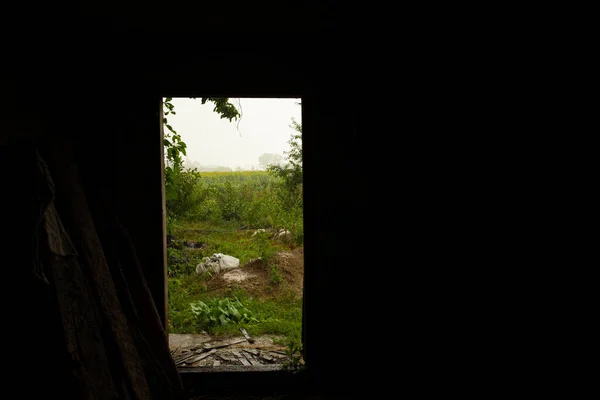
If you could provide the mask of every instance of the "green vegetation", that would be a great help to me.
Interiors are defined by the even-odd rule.
[[[303,242],[303,228],[301,190],[291,195],[284,179],[268,171],[214,172],[202,172],[183,170],[173,176],[173,190],[176,196],[166,200],[168,232],[170,235],[175,227],[194,222],[208,222],[222,229],[245,227],[255,229],[287,229],[292,232],[295,244]]]
[[[239,335],[242,327],[252,336],[267,334],[279,337],[278,341],[289,349],[292,367],[296,367],[301,349],[302,299],[291,291],[285,289],[285,281],[273,256],[278,252],[304,246],[303,222],[301,125],[292,120],[292,133],[287,162],[269,166],[266,171],[202,172],[183,168],[181,154],[185,155],[186,145],[165,118],[163,122],[171,134],[165,136],[166,173],[165,173],[168,245],[167,252],[169,333],[195,333],[206,332],[213,335]],[[200,275],[195,272],[198,264],[215,253],[222,253],[238,258],[241,266],[253,260],[260,259],[269,275],[269,288],[278,293],[277,297],[269,300],[256,298],[236,285],[217,294],[208,288],[212,277],[210,271]],[[215,103],[215,111],[231,121],[239,116],[226,99],[202,99]],[[291,233],[291,240],[285,242],[274,240],[272,233],[284,228]],[[169,101],[165,101],[165,116],[175,112]],[[265,229],[267,232],[252,234],[258,229]]]
[[[232,255],[240,260],[240,266],[258,258],[264,261],[270,276],[269,284],[275,287],[283,282],[277,264],[271,261],[274,254],[280,251],[290,250],[290,243],[274,240],[268,230],[253,235],[257,227],[268,229],[278,225],[277,221],[290,221],[295,228],[289,229],[292,233],[294,246],[303,246],[302,219],[292,221],[292,214],[301,217],[302,213],[286,213],[277,195],[281,181],[266,171],[249,172],[232,172],[204,173],[196,179],[186,206],[179,207],[184,213],[169,213],[168,233],[174,237],[167,248],[169,308],[169,331],[173,333],[196,333],[204,331],[216,335],[238,335],[242,326],[251,335],[273,334],[285,336],[287,340],[299,342],[301,334],[302,299],[286,293],[274,300],[263,301],[253,298],[243,291],[232,291],[216,296],[208,290],[207,281],[213,276],[208,272],[200,276],[194,271],[202,259],[216,253]],[[240,202],[250,192],[253,198]],[[194,243],[194,247],[186,246],[185,242]],[[238,211],[232,219],[232,210]],[[242,227],[250,227],[253,229],[238,229]],[[206,213],[208,207],[212,212]]]
[[[252,297],[240,289],[233,288],[221,296],[216,297],[206,290],[205,277],[190,275],[177,278],[169,278],[169,333],[195,333],[206,332],[213,335],[240,335],[240,328],[244,328],[252,336],[271,334],[282,338],[278,339],[281,343],[300,343],[302,310],[302,299],[295,296],[290,292],[280,296],[275,300],[263,301]]]

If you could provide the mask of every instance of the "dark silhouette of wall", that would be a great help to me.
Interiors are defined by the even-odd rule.
[[[253,25],[238,11],[230,22],[226,13],[212,20],[200,11],[200,24],[229,28],[274,30],[279,27],[304,29],[306,33],[288,36],[271,33],[266,38],[279,40],[262,48],[260,41],[237,35],[225,48],[215,49],[210,46],[226,41],[218,35],[202,32],[192,24],[175,27],[172,19],[138,19],[119,15],[103,18],[101,13],[70,19],[63,15],[55,19],[80,30],[81,44],[68,50],[41,46],[15,58],[2,78],[5,89],[2,124],[6,132],[19,132],[20,137],[54,135],[72,137],[83,145],[81,157],[95,160],[90,175],[109,186],[119,200],[116,207],[132,237],[159,310],[165,308],[160,176],[159,101],[162,96],[302,97],[303,106],[306,262],[304,323],[305,357],[309,367],[300,381],[304,390],[341,397],[349,393],[357,394],[368,371],[358,357],[352,332],[358,335],[364,323],[353,310],[351,292],[369,284],[355,260],[362,255],[357,252],[347,232],[356,232],[365,221],[363,212],[367,210],[366,173],[357,161],[364,146],[359,138],[355,121],[359,108],[363,81],[357,60],[349,56],[333,39],[332,7],[312,2],[304,12],[293,14],[285,25],[285,11],[275,22],[259,11]],[[53,337],[53,320],[45,321],[43,309],[52,306],[17,267],[6,278],[21,285],[6,300],[28,293],[22,307],[38,310],[36,319],[20,309],[13,309],[9,316],[11,326],[18,328],[23,341],[40,343],[41,349],[14,352],[15,376],[25,389],[32,378],[27,358],[38,357],[46,365],[33,392],[56,393],[69,386],[69,378],[53,352],[60,346],[59,336]],[[166,42],[167,30],[155,42],[151,36],[120,36],[114,32],[143,32],[157,28],[161,24],[180,29]],[[18,233],[12,232],[13,241],[4,242],[15,252],[27,253],[30,249],[18,240]],[[4,198],[6,209],[19,209],[16,199]],[[222,387],[212,385],[216,393],[232,384],[225,379]],[[11,190],[19,191],[19,180],[9,181]],[[78,35],[73,32],[56,37],[73,38]],[[86,182],[93,193],[94,182]],[[189,12],[182,20],[190,22]],[[320,8],[324,13],[311,13]],[[45,335],[39,335],[41,325]]]

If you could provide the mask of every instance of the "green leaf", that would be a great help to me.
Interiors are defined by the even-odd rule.
[[[172,200],[176,199],[177,195],[176,190],[173,186],[167,186],[169,187],[165,187],[165,194],[166,200]]]
[[[231,306],[230,304],[229,309],[231,313],[235,318],[239,320],[241,319],[241,315],[236,308],[232,305]]]

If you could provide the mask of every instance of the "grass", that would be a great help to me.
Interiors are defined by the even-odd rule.
[[[265,236],[252,237],[253,230],[239,230],[237,225],[230,223],[225,223],[218,225],[214,223],[204,222],[196,222],[194,223],[181,223],[173,227],[173,234],[179,241],[200,242],[207,245],[206,249],[199,251],[190,251],[184,247],[183,251],[190,255],[192,253],[199,256],[189,262],[195,262],[197,258],[207,257],[215,253],[220,253],[232,255],[239,259],[242,265],[250,261],[259,257],[267,258],[275,252],[289,249],[288,245],[267,240]],[[172,263],[168,265],[171,267]]]
[[[267,235],[250,236],[253,231],[237,230],[237,226],[231,224],[197,223],[181,223],[173,228],[173,234],[179,241],[200,242],[207,247],[201,250],[191,250],[184,246],[179,250],[169,249],[168,304],[170,333],[195,333],[206,332],[213,335],[240,335],[240,328],[245,328],[250,335],[255,336],[268,334],[279,336],[278,342],[282,344],[300,343],[302,324],[302,300],[285,291],[275,300],[263,301],[253,298],[239,288],[217,296],[207,291],[206,276],[200,276],[195,273],[195,268],[202,258],[218,253],[231,255],[239,259],[242,265],[254,259],[261,257],[266,260],[277,251],[289,250],[289,246],[270,240]],[[272,284],[276,284],[281,278],[272,270]]]

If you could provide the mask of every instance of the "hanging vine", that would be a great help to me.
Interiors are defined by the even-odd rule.
[[[162,122],[165,129],[163,135],[163,141],[165,160],[165,193],[167,200],[177,195],[174,186],[176,177],[183,169],[183,158],[186,154],[187,145],[182,140],[181,136],[168,122],[168,115],[176,115],[175,108],[172,102],[173,98],[169,97],[163,100],[163,118]],[[240,114],[238,110],[234,105],[230,103],[228,98],[207,98],[200,99],[203,106],[208,101],[214,104],[213,111],[219,114],[221,119],[227,119],[231,122],[240,118]],[[197,99],[193,96],[192,99]]]

